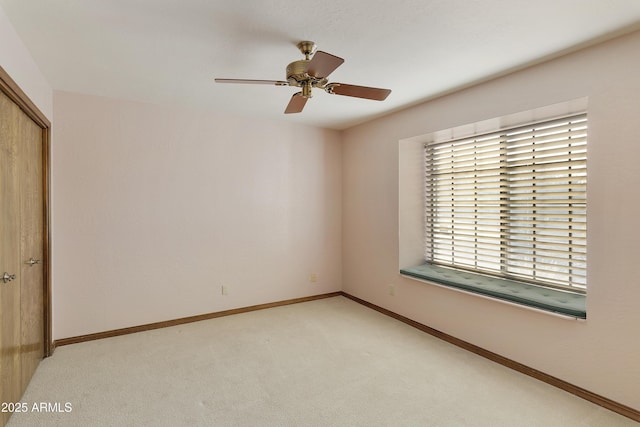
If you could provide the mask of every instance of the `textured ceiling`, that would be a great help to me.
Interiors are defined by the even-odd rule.
[[[560,53],[640,27],[640,0],[326,0],[319,2],[200,0],[0,0],[1,6],[54,89],[163,104],[171,104],[340,129]],[[385,102],[334,96],[317,89],[301,114],[283,115],[284,108],[297,88],[250,85],[226,85],[213,83],[213,77],[285,80],[285,65],[302,57],[295,45],[299,40],[314,40],[319,49],[344,58],[346,62],[331,75],[331,81],[393,89]]]

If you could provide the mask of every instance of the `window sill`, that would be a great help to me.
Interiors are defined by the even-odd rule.
[[[532,285],[512,280],[497,278],[450,268],[427,264],[418,265],[400,270],[402,275],[425,280],[439,284],[514,303],[580,319],[586,319],[586,295]]]

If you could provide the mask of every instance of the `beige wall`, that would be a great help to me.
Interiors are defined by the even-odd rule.
[[[55,121],[52,160],[53,179],[54,333],[55,339],[341,290],[341,146],[338,132],[278,122],[263,121],[62,92],[54,92]],[[317,282],[310,283],[310,273],[317,273]],[[228,295],[221,295],[222,286],[228,286]]]
[[[38,67],[28,51],[18,36],[1,6],[0,8],[0,65],[20,87],[47,118],[51,121],[53,117],[52,89],[40,71]]]
[[[637,225],[640,199],[634,196],[640,186],[640,77],[640,32],[630,35],[461,91],[345,131],[343,139],[343,285],[346,292],[462,339],[632,407],[640,410],[640,339],[640,286],[637,269],[639,254],[640,229]],[[398,273],[398,222],[399,140],[436,131],[574,99],[588,96],[590,123],[588,205],[588,319],[584,322],[564,319],[401,277]],[[396,285],[396,296],[388,295],[389,284]]]

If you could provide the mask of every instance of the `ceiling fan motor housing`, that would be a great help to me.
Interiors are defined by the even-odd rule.
[[[311,87],[322,87],[327,84],[328,80],[325,78],[319,78],[311,76],[307,73],[308,65],[310,60],[305,59],[292,62],[287,66],[286,71],[287,80],[291,86],[302,87],[311,83]]]

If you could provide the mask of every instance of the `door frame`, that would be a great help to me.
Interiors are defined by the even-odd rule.
[[[43,312],[44,358],[49,356],[54,352],[52,334],[51,273],[51,250],[50,217],[50,155],[51,123],[47,118],[3,68],[0,65],[0,91],[6,95],[13,102],[32,120],[42,129],[42,149],[43,155],[42,163],[43,177],[43,204],[44,208],[43,217],[44,228],[43,233]]]

